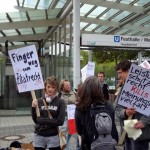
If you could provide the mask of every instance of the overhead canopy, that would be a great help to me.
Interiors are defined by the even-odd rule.
[[[0,13],[0,46],[5,46],[7,40],[8,42],[8,46],[14,47],[18,45],[23,45],[28,44],[35,43],[41,40],[45,41],[44,42],[44,47],[48,47],[49,45],[48,41],[51,33],[55,31],[54,27],[58,27],[62,22],[68,14],[72,12],[73,4],[71,0],[34,0],[30,1],[26,0],[17,0],[15,8],[20,11],[14,12]],[[150,0],[80,0],[81,4],[80,5],[80,29],[81,33],[91,33],[109,35],[119,35],[142,36],[150,36]],[[66,30],[66,35],[68,34],[69,30]],[[69,26],[66,27],[69,28]]]

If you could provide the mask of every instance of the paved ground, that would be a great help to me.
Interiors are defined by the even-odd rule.
[[[32,142],[34,128],[34,124],[32,120],[31,116],[27,115],[29,116],[1,116],[0,119],[0,148],[4,148],[9,147],[11,142],[15,140],[17,140],[21,142],[22,143],[28,143]],[[75,140],[74,136],[71,140],[71,150],[76,150],[75,147]],[[119,124],[117,120],[116,123],[118,131],[120,130]]]
[[[32,142],[34,128],[34,124],[32,120],[31,116],[12,116],[10,117],[0,117],[0,148],[4,148],[9,147],[11,142],[15,140],[20,141],[22,143],[28,143]],[[71,140],[71,150],[75,150],[75,141],[74,143],[75,138],[73,137]]]

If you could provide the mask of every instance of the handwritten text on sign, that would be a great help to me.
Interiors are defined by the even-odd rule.
[[[118,103],[123,106],[128,107],[132,107],[136,108],[136,111],[146,115],[149,116],[150,114],[150,79],[150,70],[143,68],[134,64],[132,64],[127,78],[119,99]]]
[[[33,90],[40,89],[44,88],[43,81],[43,80],[40,67],[38,58],[35,45],[30,45],[32,46],[29,46],[13,50],[8,51],[12,64],[16,80],[19,92],[21,93],[22,92],[29,91]]]
[[[76,106],[73,104],[69,105],[67,105],[67,111],[68,121],[70,119],[74,119],[75,117],[75,110]]]

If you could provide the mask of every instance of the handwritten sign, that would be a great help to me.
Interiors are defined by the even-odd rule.
[[[93,76],[94,76],[95,67],[95,63],[93,62],[88,62],[87,68],[87,72],[86,75],[87,73],[86,77]]]
[[[82,78],[82,82],[84,82],[86,78],[86,75],[87,65],[85,66],[81,69]]]
[[[68,120],[71,119],[75,119],[75,110],[76,106],[73,104],[69,105],[67,105],[67,112]]]
[[[8,51],[10,59],[12,64],[15,77],[18,88],[19,93],[27,91],[35,90],[39,89],[43,89],[44,87],[43,80],[42,76],[39,62],[35,45],[30,45],[32,46],[28,46],[21,48]]]
[[[85,79],[91,76],[94,76],[95,67],[95,63],[93,62],[88,62],[88,63],[85,67],[81,69],[82,79],[83,83],[85,80]]]
[[[142,67],[150,70],[150,65],[146,59],[145,61],[140,64],[141,65],[138,65]]]
[[[150,115],[150,70],[144,68],[136,65],[134,64],[132,64],[127,78],[119,99],[118,104],[119,104],[126,107],[132,107],[136,108],[136,111],[148,116]]]
[[[68,130],[69,134],[76,134],[76,130],[75,121],[75,110],[76,106],[73,104],[69,105],[67,105],[67,109],[68,123]]]

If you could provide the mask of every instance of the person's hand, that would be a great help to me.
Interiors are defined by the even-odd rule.
[[[33,99],[32,103],[32,107],[37,107],[38,104],[37,99]]]
[[[129,116],[134,115],[136,112],[135,108],[127,108],[125,111],[126,115]]]
[[[134,124],[134,128],[139,129],[144,128],[144,124],[140,121],[139,121]]]

